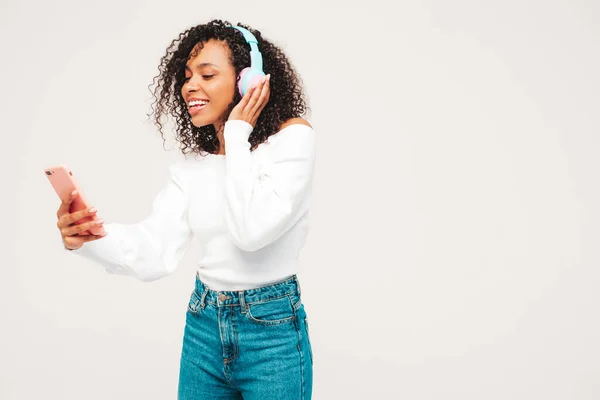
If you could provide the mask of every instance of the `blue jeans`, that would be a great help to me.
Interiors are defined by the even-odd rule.
[[[178,400],[293,400],[311,400],[313,368],[312,354],[307,321],[297,276],[293,276],[284,280],[258,288],[241,291],[215,291],[209,288],[197,277],[195,285],[188,304],[180,364],[178,395]]]

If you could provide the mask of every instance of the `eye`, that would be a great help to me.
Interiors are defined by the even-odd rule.
[[[210,79],[215,76],[214,75],[214,74],[210,75],[202,75],[202,77],[206,80]],[[184,77],[184,78],[183,82],[187,82],[187,81],[192,78],[190,77]]]

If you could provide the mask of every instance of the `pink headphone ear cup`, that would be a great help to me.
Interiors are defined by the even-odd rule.
[[[259,82],[259,81],[264,75],[262,72],[255,70],[249,67],[243,69],[240,73],[238,83],[238,89],[242,97],[250,87],[255,84]]]
[[[246,68],[245,68],[240,72],[237,86],[240,93],[243,97],[243,86],[245,77],[250,68],[248,67]]]

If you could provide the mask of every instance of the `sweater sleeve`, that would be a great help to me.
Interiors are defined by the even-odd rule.
[[[225,185],[226,207],[225,217],[230,237],[239,248],[246,251],[256,251],[271,243],[283,235],[308,211],[315,160],[315,132],[310,126],[298,124],[291,125],[268,138],[272,140],[267,159],[259,162],[252,156],[248,139],[253,129],[251,125],[241,120],[230,120],[225,123],[224,136],[226,151],[226,168]]]
[[[143,220],[134,224],[109,223],[104,225],[107,236],[94,241],[85,243],[80,249],[66,251],[82,256],[103,266],[108,274],[128,275],[145,282],[154,281],[167,275],[175,270],[189,245],[192,236],[192,232],[188,222],[188,202],[180,174],[180,168],[177,163],[170,166],[170,179],[164,188],[158,193],[153,202],[151,214]]]

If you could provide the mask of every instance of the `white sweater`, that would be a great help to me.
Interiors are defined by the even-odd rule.
[[[315,132],[310,126],[298,124],[290,125],[270,137],[251,153],[248,139],[252,129],[252,125],[240,120],[226,122],[224,130],[226,155],[212,154],[179,161],[170,166],[170,179],[154,200],[151,214],[145,219],[135,224],[105,223],[106,237],[87,243],[73,252],[101,264],[108,273],[132,276],[142,281],[151,281],[164,277],[175,270],[194,236],[201,246],[201,255],[197,262],[197,276],[212,289],[219,290],[244,290],[275,282],[297,273],[299,251],[304,245],[309,226],[308,215],[316,153]]]

